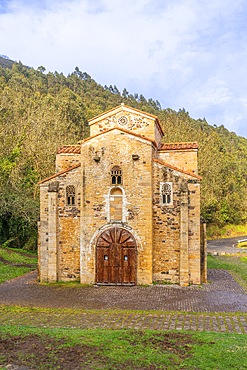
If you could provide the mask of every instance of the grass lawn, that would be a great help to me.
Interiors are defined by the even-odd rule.
[[[37,268],[37,255],[32,255],[22,250],[6,248],[0,248],[0,283],[4,282],[11,279],[22,275]]]
[[[32,270],[33,269],[31,269],[27,267],[18,267],[6,265],[0,262],[0,283],[2,283],[6,281],[22,275]]]
[[[37,256],[36,254],[32,255],[22,250],[16,249],[4,248],[0,248],[0,257],[9,262],[15,263],[15,264],[19,263],[20,264],[37,264]]]
[[[0,357],[1,369],[9,363],[26,366],[36,370],[43,369],[89,369],[112,370],[123,369],[127,370],[184,369],[188,370],[197,369],[223,369],[246,369],[247,347],[247,335],[237,334],[181,332],[169,332],[145,330],[113,330],[101,329],[91,330],[35,328],[27,327],[1,326],[0,331]]]

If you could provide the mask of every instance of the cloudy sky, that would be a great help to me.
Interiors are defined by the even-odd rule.
[[[125,87],[129,92],[142,94],[146,97],[159,100],[163,108],[170,108],[174,109],[185,108],[193,118],[206,118],[209,124],[223,125],[239,135],[247,137],[247,2],[242,0],[25,0],[0,0],[0,53],[34,68],[43,65],[47,71],[57,71],[66,74],[73,72],[77,65],[82,72],[86,72],[102,85],[116,85],[121,92]]]

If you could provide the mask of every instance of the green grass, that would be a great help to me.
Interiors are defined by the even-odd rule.
[[[247,368],[246,362],[247,348],[247,335],[242,335],[219,333],[195,333],[194,335],[199,340],[201,340],[201,344],[194,346],[192,357],[184,361],[179,368],[188,370],[190,369],[211,370],[236,369],[241,370]]]
[[[247,224],[239,225],[235,225],[229,224],[231,225],[225,225],[224,227],[220,227],[216,225],[212,224],[208,224],[210,225],[207,225],[207,239],[212,240],[224,238],[229,238],[239,236],[247,235]]]
[[[208,268],[221,269],[223,269],[229,271],[244,289],[247,291],[247,257],[235,256],[210,256],[210,254],[207,258],[208,264]]]
[[[0,362],[3,368],[10,361],[39,370],[46,369],[73,369],[73,364],[80,367],[75,368],[88,369],[114,370],[121,369],[129,370],[168,369],[172,370],[182,369],[191,370],[222,369],[246,369],[247,345],[247,335],[239,334],[180,332],[170,332],[146,330],[118,330],[94,329],[96,330],[36,328],[16,326],[0,326],[0,333],[1,343],[5,343],[4,351],[0,345]]]
[[[9,280],[19,276],[21,276],[30,271],[34,269],[32,269],[27,267],[18,267],[6,265],[0,262],[0,283],[2,283]]]
[[[8,248],[3,248],[5,249],[0,248],[0,257],[4,259],[9,262],[23,264],[36,264],[37,262],[37,256],[30,257],[28,253],[28,255],[24,252],[19,252],[19,249],[18,252],[12,249]]]
[[[37,257],[35,254],[32,258],[28,252],[28,254],[21,250],[15,250],[8,248],[0,248],[0,257],[6,262],[0,261],[0,283],[7,281],[16,277],[21,276],[30,271],[36,269],[37,261]],[[13,264],[20,265],[24,266],[16,266]],[[29,266],[32,265],[32,267]]]

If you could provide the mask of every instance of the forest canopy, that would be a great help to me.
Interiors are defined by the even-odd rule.
[[[54,173],[55,154],[58,148],[64,144],[75,144],[89,135],[88,120],[93,117],[122,103],[158,116],[165,133],[164,142],[199,141],[199,173],[202,177],[201,204],[202,216],[207,223],[223,226],[228,223],[240,224],[246,222],[247,196],[247,140],[229,131],[223,126],[210,126],[205,119],[193,120],[184,108],[177,112],[169,108],[163,109],[158,101],[147,99],[142,95],[129,93],[125,88],[121,93],[116,86],[102,86],[94,81],[86,72],[81,72],[77,66],[74,72],[65,77],[62,73],[45,73],[45,68],[41,65],[37,70],[24,66],[19,62],[0,68],[0,244],[5,243],[28,249],[35,249],[37,236],[37,222],[39,218],[39,196],[38,181]]]

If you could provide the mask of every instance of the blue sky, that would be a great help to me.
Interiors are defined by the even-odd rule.
[[[101,85],[116,85],[121,92],[125,88],[131,93],[143,94],[147,98],[151,98],[159,100],[163,108],[170,108],[174,109],[185,108],[193,118],[206,118],[209,124],[223,125],[231,131],[247,138],[247,1],[241,0],[81,0],[0,0],[0,53],[35,68],[43,64],[47,71],[61,71],[66,75],[74,71],[76,66],[90,74]]]

